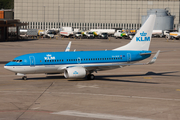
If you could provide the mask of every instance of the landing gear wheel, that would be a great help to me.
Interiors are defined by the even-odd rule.
[[[22,78],[23,80],[27,80],[27,76],[23,76]]]
[[[87,75],[87,79],[90,80],[94,80],[95,78],[96,77],[92,74],[88,74],[90,75]]]

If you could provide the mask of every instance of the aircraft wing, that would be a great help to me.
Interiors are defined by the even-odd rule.
[[[159,49],[151,60],[150,62],[146,63],[139,63],[131,62],[127,63],[129,62],[125,63],[116,63],[104,64],[90,65],[86,65],[82,67],[84,67],[88,70],[93,70],[97,71],[106,70],[112,69],[126,67],[124,66],[137,65],[146,65],[155,63],[156,60],[160,52],[160,51]]]
[[[121,68],[126,66],[135,65],[146,65],[155,63],[156,60],[160,52],[160,50],[158,50],[154,56],[151,60],[151,61],[147,63],[143,63],[129,62],[121,63],[123,62],[115,63],[104,63],[96,64],[98,63],[94,64],[91,64],[87,65],[79,64],[76,66],[77,65],[73,66],[69,66],[61,68],[62,69],[64,69],[72,67],[83,67],[88,71],[100,71],[113,69],[117,68]]]
[[[94,65],[88,65],[82,66],[85,68],[89,71],[93,70],[98,71],[109,70],[110,69],[121,68],[126,66],[135,65],[145,65],[148,63],[133,63],[129,62],[131,63],[122,63],[108,64]]]

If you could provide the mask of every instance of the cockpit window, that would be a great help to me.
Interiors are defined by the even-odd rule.
[[[11,62],[22,62],[22,60],[14,60]]]

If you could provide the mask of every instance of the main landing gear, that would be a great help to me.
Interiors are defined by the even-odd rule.
[[[23,80],[27,80],[27,76],[23,76],[22,79]]]
[[[96,77],[92,74],[88,74],[87,76],[87,80],[94,80],[95,78]]]

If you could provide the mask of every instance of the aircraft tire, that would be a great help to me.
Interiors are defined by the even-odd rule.
[[[23,76],[22,78],[23,80],[27,80],[27,76]]]
[[[90,80],[94,80],[95,78],[96,77],[92,74],[88,74],[90,75],[87,75],[87,79]]]

